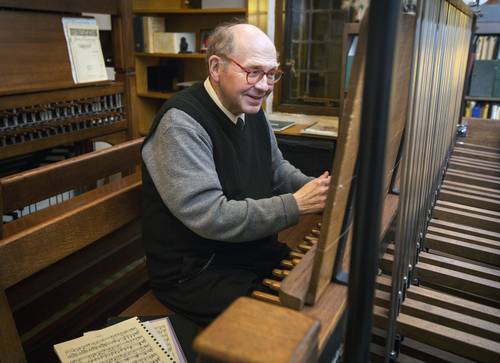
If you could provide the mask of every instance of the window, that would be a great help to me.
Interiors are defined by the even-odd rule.
[[[282,81],[276,92],[274,107],[276,111],[322,114],[337,114],[342,100],[341,78],[343,37],[344,24],[347,20],[348,13],[340,8],[341,0],[282,0],[277,2],[277,43],[280,50],[282,68],[286,71]]]

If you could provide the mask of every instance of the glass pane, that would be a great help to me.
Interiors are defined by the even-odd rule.
[[[343,25],[346,14],[339,9],[340,1],[330,0],[288,0],[285,19],[286,23],[284,31],[285,37],[284,51],[285,61],[284,67],[286,72],[283,79],[282,87],[283,103],[322,106],[338,105],[340,97],[340,79],[342,48]]]

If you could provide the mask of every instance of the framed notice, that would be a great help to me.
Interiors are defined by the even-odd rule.
[[[73,79],[76,84],[90,82],[103,81],[108,79],[105,67],[105,63],[99,38],[99,31],[96,20],[92,18],[63,18],[62,21],[67,44],[72,73]]]

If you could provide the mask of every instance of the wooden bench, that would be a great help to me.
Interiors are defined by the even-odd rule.
[[[140,161],[141,138],[100,151],[90,153],[36,169],[0,179],[0,212],[7,214],[44,199],[73,190],[75,197],[19,218],[0,226],[0,294],[0,361],[22,361],[33,358],[53,360],[52,344],[81,335],[83,331],[101,327],[109,316],[116,316],[135,301],[127,311],[134,315],[166,315],[170,312],[156,300],[149,291],[141,233],[141,177],[137,167]],[[104,184],[97,187],[96,181],[104,178]],[[121,177],[111,176],[121,172]]]

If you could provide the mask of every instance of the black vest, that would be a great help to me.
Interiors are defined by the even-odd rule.
[[[169,109],[174,108],[184,111],[201,125],[209,135],[213,145],[213,156],[217,173],[224,193],[228,200],[242,200],[246,198],[258,199],[272,197],[271,145],[268,126],[262,109],[256,114],[245,114],[245,126],[242,131],[224,114],[211,98],[200,82],[174,96],[164,104],[154,119],[151,129],[144,143],[153,135],[162,117]],[[265,244],[276,240],[276,235],[250,242],[224,242],[206,239],[189,230],[182,222],[173,215],[163,202],[144,164],[142,168],[143,192],[143,234],[149,275],[152,287],[158,289],[190,278],[194,276],[215,260],[233,265],[246,265],[258,256],[258,250]]]

